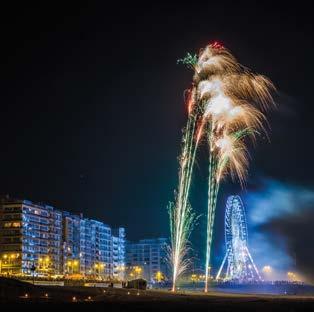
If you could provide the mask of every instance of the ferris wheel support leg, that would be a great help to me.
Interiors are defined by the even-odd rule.
[[[231,260],[230,262],[228,258],[228,263],[226,271],[225,280],[230,280],[232,276],[232,273],[230,272],[231,270],[231,262],[230,264]]]
[[[261,279],[261,277],[254,262],[248,249],[246,245],[246,250],[251,262],[252,262],[252,264],[259,279],[260,281]]]
[[[216,280],[218,280],[220,277],[221,272],[224,266],[224,265],[229,253],[229,250],[227,250],[227,251],[224,258],[219,270],[216,276]]]

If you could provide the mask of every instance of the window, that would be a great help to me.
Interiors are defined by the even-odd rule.
[[[41,211],[41,215],[44,216],[48,217],[48,212],[46,211]],[[36,213],[36,212],[35,211],[35,213]]]
[[[3,230],[2,233],[3,236],[16,236],[20,235],[20,234],[19,230]]]

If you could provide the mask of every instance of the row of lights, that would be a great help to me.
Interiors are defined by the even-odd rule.
[[[51,264],[51,260],[49,256],[45,256],[47,257],[40,257],[38,258],[38,262],[39,270],[45,269],[47,270],[49,265]],[[3,261],[2,262],[0,258],[0,274],[1,272],[1,265],[3,264],[7,264],[7,262],[5,261],[11,260],[18,259],[20,256],[19,252],[15,254],[3,254],[2,257]],[[77,268],[79,264],[79,260],[68,260],[67,263],[68,268]],[[99,262],[94,264],[93,267],[96,270],[104,270],[107,264]],[[135,267],[135,273],[140,274],[142,270],[140,267]],[[125,270],[125,266],[123,265],[117,267],[118,272],[119,271],[123,271]],[[92,273],[92,270],[89,270],[89,273]],[[81,252],[80,255],[81,257]]]
[[[2,255],[3,259],[6,259],[10,258],[14,259],[15,258],[19,258],[20,254],[18,253],[14,254],[4,254]],[[38,261],[40,262],[45,261],[50,261],[50,260],[49,256],[43,258],[39,257]],[[98,264],[96,262],[95,266],[96,268],[99,264],[100,267],[104,267],[106,265],[102,263]],[[78,260],[74,260],[73,263],[74,265],[78,265]],[[70,259],[67,263],[68,265],[72,265],[72,261]],[[120,270],[120,267],[119,268]],[[122,267],[121,268],[122,270]]]
[[[205,280],[206,276],[205,275],[201,275],[193,274],[191,276],[191,280],[195,282],[201,280]]]
[[[30,295],[27,293],[25,293],[23,297],[26,298],[30,298]],[[73,303],[74,302],[78,301],[77,300],[77,299],[74,295],[72,298]],[[91,296],[88,296],[86,300],[89,301],[91,301],[92,300]],[[47,293],[45,293],[44,296],[45,298],[49,298],[49,294]]]
[[[24,296],[26,298],[30,298],[29,294],[27,293],[25,293]],[[45,293],[44,296],[45,298],[49,298],[49,294],[47,293]]]
[[[138,296],[141,294],[138,292],[135,294]],[[128,290],[127,295],[131,295],[131,294]]]
[[[3,254],[3,259],[12,259],[19,258],[20,255],[17,253],[15,254]]]
[[[72,302],[77,302],[78,300],[74,295],[72,298]],[[85,298],[85,301],[92,301],[92,300],[91,296],[88,296],[86,300]]]
[[[67,263],[68,266],[78,266],[79,262],[78,260],[68,260]],[[99,268],[103,269],[106,265],[103,263],[95,263],[94,266],[94,268]]]
[[[78,300],[76,296],[73,296],[72,298],[72,302],[77,302]],[[27,293],[25,293],[24,298],[30,298],[29,294]],[[90,301],[92,300],[91,296],[88,296],[87,299],[84,300]],[[45,293],[44,296],[45,298],[49,298],[49,294],[47,293]],[[127,295],[131,295],[131,292],[129,291],[128,290]],[[138,297],[140,294],[139,290],[136,294]],[[103,290],[103,293],[106,293],[106,290]]]
[[[297,274],[293,272],[289,271],[287,272],[287,276],[290,280],[295,281],[299,280],[298,279]],[[262,270],[264,274],[270,275],[273,271],[273,268],[271,266],[267,265],[265,266],[264,266]]]

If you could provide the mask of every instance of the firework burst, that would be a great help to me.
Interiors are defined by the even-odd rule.
[[[213,229],[218,191],[222,179],[229,174],[234,179],[238,178],[242,186],[246,178],[248,165],[248,155],[246,137],[254,139],[260,131],[265,131],[264,126],[266,119],[264,113],[273,102],[271,93],[274,89],[273,85],[266,77],[254,74],[238,63],[232,54],[218,43],[210,44],[200,51],[199,56],[189,54],[179,61],[194,69],[193,86],[188,106],[188,120],[184,135],[182,153],[180,160],[179,185],[175,204],[172,204],[170,210],[172,251],[171,256],[173,271],[173,290],[177,278],[186,268],[187,243],[192,227],[194,215],[188,202],[188,197],[196,151],[198,145],[202,137],[206,136],[209,150],[208,208],[207,213],[207,232],[205,274],[205,291],[208,291],[208,280]]]
[[[206,132],[209,149],[209,169],[207,223],[207,236],[205,270],[205,289],[207,293],[211,249],[216,205],[220,183],[225,175],[230,174],[233,179],[238,178],[242,186],[246,178],[248,165],[248,152],[245,138],[250,137],[254,140],[258,133],[265,130],[263,125],[266,119],[263,112],[273,103],[271,92],[274,88],[272,83],[264,76],[254,74],[239,64],[229,51],[217,44],[211,44],[201,51],[195,67],[194,81],[197,89],[197,102],[204,107],[203,117],[206,121]]]

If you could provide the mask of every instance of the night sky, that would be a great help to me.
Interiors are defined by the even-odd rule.
[[[135,239],[168,235],[167,203],[171,200],[177,183],[178,157],[180,151],[181,129],[185,125],[186,113],[183,101],[184,90],[190,86],[193,73],[181,65],[177,65],[176,60],[189,52],[196,52],[211,41],[217,40],[231,50],[241,63],[271,79],[279,90],[275,98],[279,108],[270,114],[270,144],[266,138],[260,138],[258,147],[252,150],[251,170],[246,190],[242,191],[238,185],[227,180],[222,188],[217,219],[217,248],[223,249],[223,207],[226,197],[233,192],[241,192],[245,197],[252,192],[260,197],[265,187],[260,179],[280,181],[281,185],[291,185],[312,191],[314,187],[313,106],[313,5],[297,2],[275,7],[274,1],[245,4],[235,1],[233,5],[207,3],[137,5],[130,1],[128,7],[119,2],[115,5],[99,1],[97,5],[54,6],[54,2],[36,7],[30,5],[9,7],[1,9],[1,114],[0,193],[50,204],[60,209],[83,213],[88,217],[99,219],[113,226],[126,226],[128,239]],[[314,239],[310,221],[314,222],[314,199],[303,208],[296,204],[302,223],[292,224],[296,220],[288,215],[278,216],[262,227],[268,234],[277,231],[287,239],[287,254],[297,253],[299,258],[314,259]],[[205,145],[199,151],[192,189],[191,202],[198,213],[205,213],[207,197],[207,151]],[[199,236],[205,240],[204,222],[200,221],[192,240]],[[313,242],[312,247],[304,246],[304,238]],[[300,267],[308,268],[310,264],[301,262]],[[314,274],[307,268],[307,274]]]

